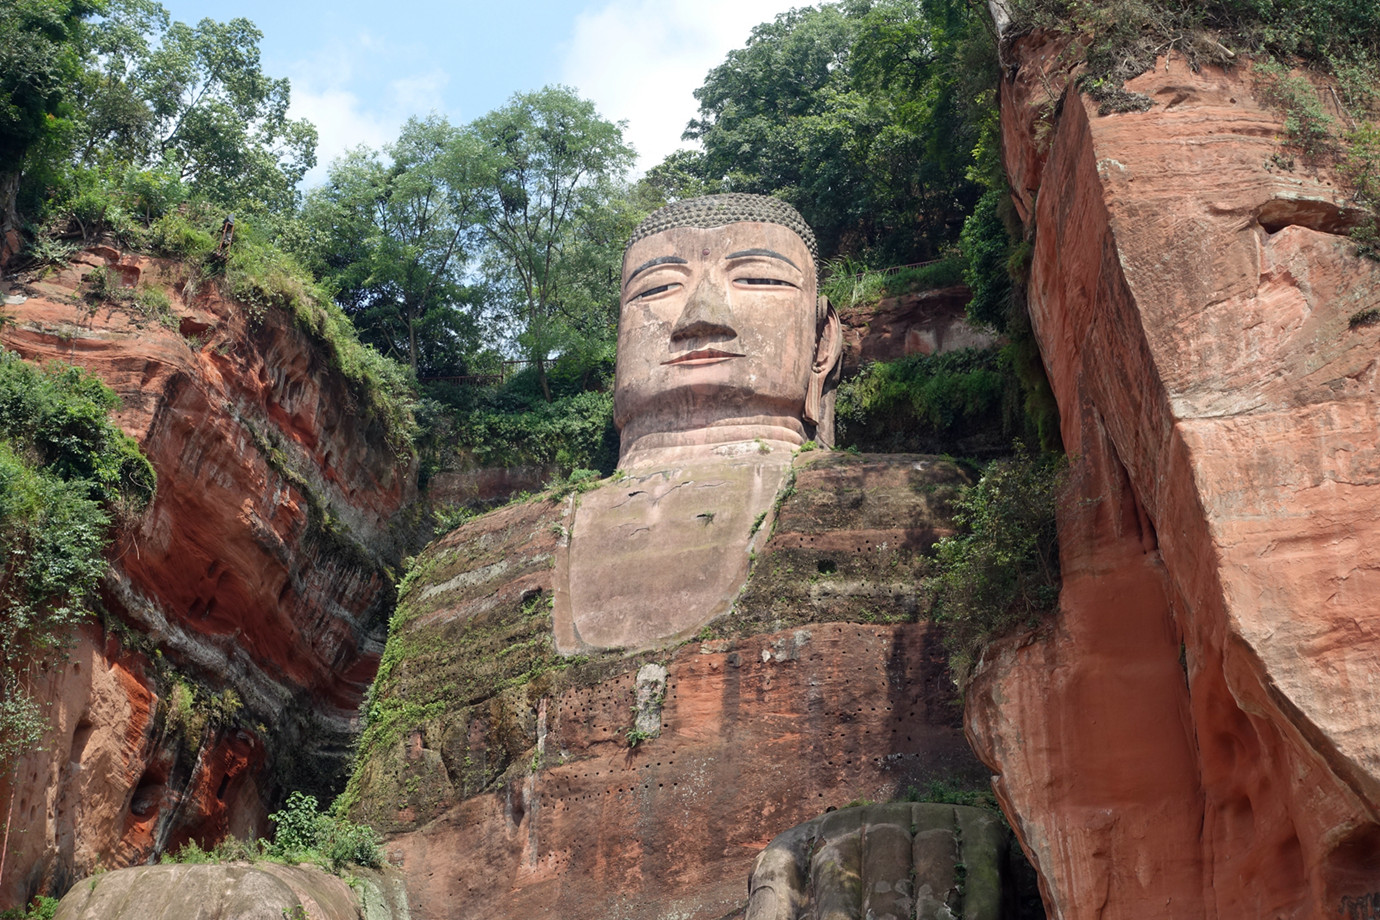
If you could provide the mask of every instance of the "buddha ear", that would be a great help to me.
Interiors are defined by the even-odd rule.
[[[825,385],[841,357],[843,342],[840,319],[825,295],[819,295],[819,308],[824,317],[820,329],[805,402],[804,419],[817,426],[823,418],[824,412],[823,400]]]

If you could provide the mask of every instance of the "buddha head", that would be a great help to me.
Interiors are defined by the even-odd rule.
[[[668,449],[681,458],[731,442],[762,440],[797,445],[812,439],[829,446],[832,441],[832,385],[842,346],[838,317],[826,299],[817,296],[816,246],[813,234],[797,211],[777,198],[727,193],[677,202],[652,213],[634,232],[623,261],[614,418],[622,434],[621,466],[630,458]]]

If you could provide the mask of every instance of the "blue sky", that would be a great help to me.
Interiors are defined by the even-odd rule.
[[[160,0],[175,19],[193,23],[207,16],[223,21],[243,15],[265,33],[260,48],[266,73],[293,81],[293,116],[309,118],[320,130],[319,165],[307,179],[320,181],[331,158],[360,143],[377,148],[392,140],[406,117],[437,112],[461,124],[501,105],[513,94],[556,82],[574,86],[609,119],[628,121],[626,136],[640,152],[639,168],[646,169],[683,144],[679,138],[686,122],[697,113],[692,93],[729,50],[744,45],[753,26],[801,3],[784,0],[511,0],[507,4],[429,0],[222,0]]]

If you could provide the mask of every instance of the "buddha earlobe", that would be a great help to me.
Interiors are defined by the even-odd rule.
[[[803,415],[806,421],[818,426],[823,416],[823,401],[825,385],[841,357],[843,342],[840,319],[825,295],[819,295],[819,312],[823,317],[810,376]]]

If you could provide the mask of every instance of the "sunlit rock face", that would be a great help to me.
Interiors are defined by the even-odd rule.
[[[70,267],[27,288],[27,301],[7,307],[3,344],[33,361],[62,361],[85,367],[113,388],[124,403],[115,420],[140,443],[158,473],[158,495],[149,510],[118,533],[102,602],[119,630],[86,629],[67,661],[34,677],[54,729],[39,750],[20,761],[14,804],[24,830],[10,838],[0,902],[18,905],[41,886],[56,891],[96,868],[128,865],[194,838],[207,846],[228,832],[250,838],[267,833],[264,804],[280,783],[319,788],[343,770],[359,702],[377,666],[393,596],[388,571],[410,534],[400,514],[415,493],[410,459],[397,454],[319,345],[281,312],[256,309],[221,297],[212,285],[185,285],[178,265],[101,248],[78,256]],[[98,267],[132,285],[162,287],[172,303],[167,325],[136,311],[100,306],[93,313],[83,298],[82,277]],[[172,734],[168,689],[179,678],[199,686],[199,711],[206,711],[211,692],[233,691],[241,708],[188,746]]]
[[[624,257],[614,416],[621,433],[620,478],[580,498],[568,522],[569,539],[557,555],[555,625],[558,649],[567,653],[616,648],[635,650],[684,639],[727,610],[746,579],[754,539],[789,471],[793,450],[812,438],[832,443],[832,381],[843,346],[838,316],[817,298],[814,237],[794,209],[775,199],[752,195],[721,195],[679,202],[654,213],[636,230]]]
[[[931,546],[952,530],[951,503],[968,477],[951,462],[919,455],[864,456],[812,450],[794,457],[794,489],[784,490],[757,532],[757,554],[731,611],[685,642],[636,654],[596,650],[565,657],[554,648],[551,597],[570,514],[593,493],[515,504],[468,522],[421,553],[405,591],[371,699],[374,725],[365,731],[358,771],[347,794],[355,816],[388,833],[386,850],[407,875],[414,918],[720,919],[743,907],[754,856],[776,835],[826,810],[861,798],[889,802],[938,778],[972,788],[988,776],[966,745],[937,627],[927,621],[931,600],[917,587],[929,569]],[[664,602],[651,596],[647,610],[659,613]]]
[[[1380,668],[1380,398],[1376,386],[1380,329],[1351,318],[1380,304],[1380,265],[1360,258],[1345,233],[1357,218],[1335,173],[1305,163],[1281,169],[1282,116],[1260,103],[1251,68],[1193,70],[1176,57],[1127,84],[1154,101],[1146,113],[1098,116],[1097,105],[1070,88],[1057,110],[1045,105],[1065,88],[1068,62],[1037,35],[1009,47],[1002,96],[1006,159],[1019,207],[1036,228],[1029,304],[1074,463],[1072,487],[1059,516],[1065,580],[1061,616],[1041,633],[994,649],[968,698],[967,725],[980,755],[1000,774],[996,786],[1039,871],[1050,905],[1062,917],[1366,917],[1380,890],[1380,700],[1375,684]],[[1039,128],[1040,113],[1057,112],[1052,133]]]

